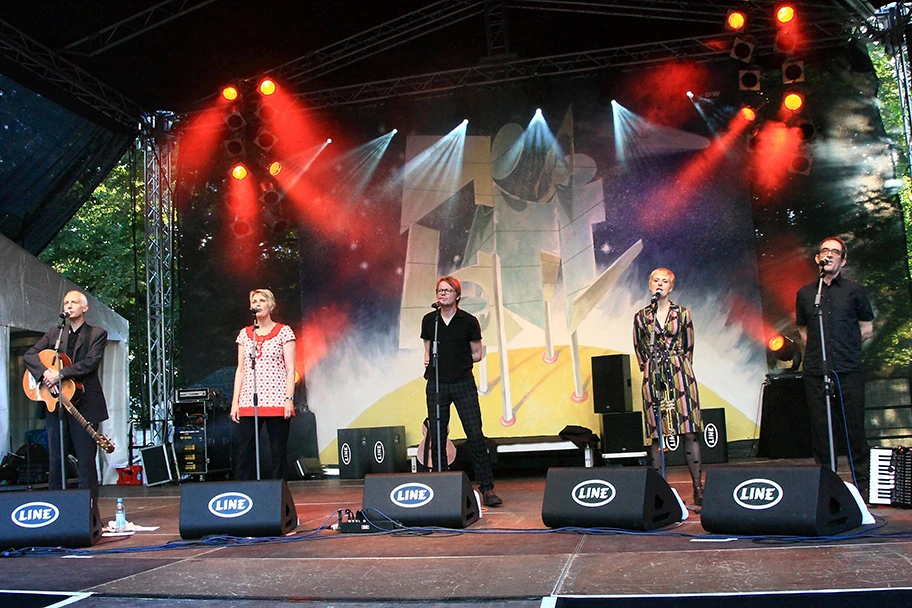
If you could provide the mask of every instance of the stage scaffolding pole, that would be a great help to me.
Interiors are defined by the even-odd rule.
[[[174,344],[174,246],[175,212],[173,201],[172,161],[173,137],[170,131],[174,118],[165,112],[145,115],[142,139],[145,193],[144,200],[147,338],[147,383],[151,444],[156,445],[167,443],[170,439],[172,411],[174,371],[173,366]]]

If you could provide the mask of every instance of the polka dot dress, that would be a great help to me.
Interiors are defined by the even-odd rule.
[[[287,325],[277,323],[266,336],[255,335],[252,325],[242,329],[235,342],[242,346],[247,354],[245,358],[244,376],[239,401],[239,416],[253,416],[253,373],[250,352],[256,352],[256,378],[259,409],[258,416],[283,416],[287,393],[286,381],[287,375],[284,359],[284,345],[295,340],[293,330]]]

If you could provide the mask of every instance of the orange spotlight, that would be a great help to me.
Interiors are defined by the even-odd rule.
[[[792,111],[796,111],[802,107],[803,103],[803,98],[800,94],[796,93],[789,93],[784,99],[783,105],[788,109]]]
[[[742,118],[749,122],[753,122],[756,118],[756,114],[755,110],[748,106],[743,106],[740,111]]]
[[[282,164],[278,161],[274,161],[268,165],[268,172],[273,176],[277,176],[282,170]]]
[[[276,85],[274,81],[268,78],[261,81],[258,89],[262,95],[266,96],[270,96],[276,92]]]
[[[237,180],[242,180],[246,178],[248,174],[248,170],[242,163],[238,163],[233,166],[230,172],[231,176]]]
[[[233,101],[237,99],[239,95],[239,90],[235,87],[230,85],[223,88],[221,92],[221,96],[226,100]]]
[[[776,18],[779,23],[784,24],[791,22],[796,16],[795,10],[793,6],[786,4],[779,6],[776,11]]]
[[[774,335],[768,342],[768,347],[771,351],[776,352],[782,349],[785,345],[785,337],[781,335]]]
[[[726,28],[732,30],[740,30],[746,25],[746,18],[743,12],[737,11],[729,11],[726,21]]]

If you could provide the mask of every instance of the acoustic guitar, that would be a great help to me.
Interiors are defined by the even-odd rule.
[[[422,429],[423,437],[417,448],[417,459],[420,464],[430,469],[434,469],[434,460],[430,450],[429,421],[426,417],[423,423]],[[447,437],[445,448],[447,460],[447,464],[450,465],[455,461],[456,455],[456,448],[453,442]],[[447,434],[450,431],[448,427]]]
[[[27,397],[34,401],[43,401],[46,405],[49,412],[54,412],[59,402],[76,421],[95,441],[106,453],[113,453],[115,447],[112,441],[105,435],[97,432],[94,428],[83,416],[71,401],[78,401],[83,391],[83,385],[78,381],[71,379],[65,379],[60,383],[61,395],[57,395],[57,387],[49,388],[39,379],[35,378],[30,372],[26,371],[23,378],[23,389]],[[56,351],[46,348],[39,353],[39,359],[44,366],[50,369],[57,369],[58,364]],[[60,360],[65,368],[72,364],[66,354],[60,354]]]

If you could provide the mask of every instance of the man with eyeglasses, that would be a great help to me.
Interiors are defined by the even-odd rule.
[[[865,434],[865,377],[862,361],[862,343],[872,337],[874,315],[865,287],[840,275],[847,260],[846,244],[839,237],[828,237],[820,243],[815,258],[822,278],[820,308],[822,314],[826,363],[825,367],[821,348],[820,325],[815,309],[819,281],[811,283],[798,290],[796,301],[796,324],[803,341],[806,345],[804,359],[804,381],[811,421],[812,446],[815,462],[835,468],[831,463],[826,404],[825,375],[831,379],[830,397],[835,445],[842,443],[838,437],[845,437],[841,404],[844,404],[849,450],[859,488],[863,496],[867,496],[869,449]]]
[[[465,432],[468,447],[472,457],[475,478],[487,507],[502,506],[502,501],[495,493],[492,469],[483,434],[480,406],[473,371],[474,363],[481,361],[483,353],[481,329],[476,317],[458,308],[458,303],[461,298],[461,284],[455,277],[445,276],[437,280],[435,311],[425,315],[422,321],[421,337],[425,347],[424,357],[426,385],[426,402],[430,424],[431,454],[437,454],[436,439],[438,395],[437,384],[439,379],[439,396],[441,443],[445,445],[450,415],[450,403],[455,405]],[[432,360],[432,343],[437,338],[437,371]],[[446,459],[442,458],[441,469],[446,470]]]

